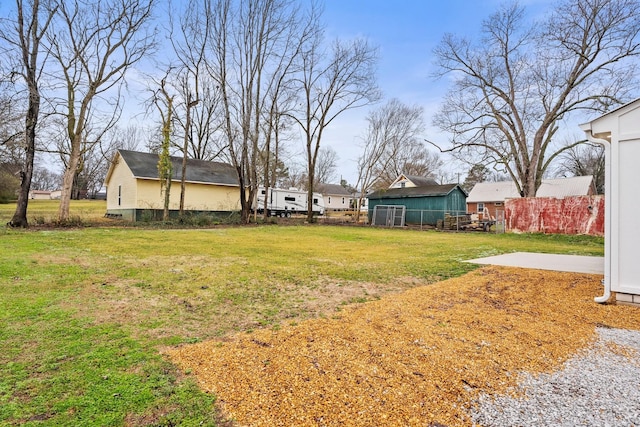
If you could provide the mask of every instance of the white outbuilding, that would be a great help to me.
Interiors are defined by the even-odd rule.
[[[596,302],[607,302],[611,292],[615,292],[617,302],[640,305],[640,263],[637,255],[640,242],[640,167],[640,98],[589,122],[579,126],[586,134],[589,141],[603,145],[605,149],[605,262],[604,282],[605,291],[603,296],[596,298]]]

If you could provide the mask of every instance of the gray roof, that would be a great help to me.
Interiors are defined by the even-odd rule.
[[[593,176],[588,175],[586,176],[581,176],[568,178],[550,179],[543,179],[541,185],[536,193],[536,197],[549,197],[562,198],[572,196],[576,196],[589,195],[593,185]]]
[[[349,191],[342,186],[338,184],[332,184],[320,183],[315,190],[320,193],[324,195],[331,195],[350,196]]]
[[[214,162],[192,159],[187,159],[186,181],[194,183],[206,183],[222,185],[239,186],[237,174],[233,166],[229,164],[220,162]],[[125,150],[119,150],[120,155],[132,172],[135,178],[154,179],[159,179],[158,166],[159,157],[158,154],[140,152]],[[182,174],[182,157],[171,156],[173,172],[172,180],[181,180]]]
[[[411,175],[404,175],[407,179],[411,181],[415,186],[420,187],[425,186],[438,185],[437,181],[433,178],[431,177],[427,177]]]
[[[457,184],[445,184],[441,185],[428,185],[416,187],[411,187],[388,189],[376,191],[367,195],[367,198],[372,199],[399,198],[444,196],[450,194],[457,186],[466,195],[463,189]]]

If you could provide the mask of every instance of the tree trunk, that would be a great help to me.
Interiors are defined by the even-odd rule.
[[[34,166],[35,151],[36,126],[39,113],[39,108],[40,100],[37,86],[31,89],[29,99],[29,105],[25,121],[26,127],[26,132],[25,136],[26,144],[26,156],[23,170],[21,172],[21,185],[17,203],[16,210],[9,224],[9,226],[27,228],[28,226],[27,211]]]
[[[24,165],[24,169],[21,173],[21,185],[17,203],[16,210],[9,224],[10,226],[28,228],[27,211],[28,207],[29,195],[33,173],[35,150],[33,144],[27,143],[25,164]],[[33,136],[31,140],[35,141],[35,132],[33,132]]]
[[[73,186],[74,181],[79,162],[80,152],[79,142],[75,142],[80,139],[76,136],[72,142],[72,149],[68,165],[63,174],[63,183],[62,185],[60,203],[58,213],[58,221],[63,224],[68,222],[70,214],[70,202],[72,194]]]

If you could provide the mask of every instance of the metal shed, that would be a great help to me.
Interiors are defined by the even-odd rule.
[[[367,196],[369,220],[371,220],[375,207],[379,205],[393,205],[406,207],[405,224],[421,224],[436,225],[438,220],[444,220],[445,213],[453,215],[460,215],[466,213],[466,201],[467,193],[457,184],[445,184],[443,185],[430,185],[415,187],[395,188],[373,192]]]
[[[638,166],[640,159],[640,98],[581,126],[589,141],[601,144],[605,147],[605,257],[604,280],[605,291],[603,296],[596,298],[596,302],[607,302],[611,291],[615,292],[617,301],[625,303],[640,304],[640,263],[637,256],[637,246],[640,241],[640,228],[638,224],[638,212],[640,212],[640,200],[638,188],[640,177]]]

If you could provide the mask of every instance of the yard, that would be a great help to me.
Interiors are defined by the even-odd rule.
[[[96,224],[105,223],[109,222],[104,217],[106,210],[106,201],[102,200],[72,200],[70,209],[71,215],[71,220],[76,223],[81,222]],[[27,218],[31,226],[40,225],[54,222],[57,217],[58,208],[60,203],[59,200],[29,200],[27,213]],[[0,224],[5,225],[10,221],[15,211],[16,206],[13,202],[9,204],[0,204]]]
[[[176,351],[204,351],[188,344],[221,346],[225,342],[249,340],[263,351],[270,349],[274,334],[310,330],[325,322],[337,322],[354,311],[386,306],[385,302],[427,289],[420,297],[442,305],[443,294],[455,295],[456,284],[441,281],[461,276],[477,268],[461,260],[514,251],[531,251],[593,255],[603,255],[602,239],[571,236],[462,234],[329,226],[225,227],[205,229],[157,229],[101,227],[31,231],[0,229],[0,341],[0,425],[225,425],[216,395],[202,392],[208,383]],[[590,282],[581,298],[586,301],[599,292],[599,278],[566,279]],[[330,350],[331,346],[320,333],[315,341]],[[464,324],[464,319],[450,318],[445,324]],[[223,389],[227,386],[219,382],[213,388]],[[449,338],[456,334],[447,328]],[[234,360],[242,368],[242,359]]]

